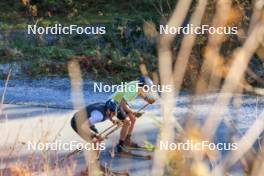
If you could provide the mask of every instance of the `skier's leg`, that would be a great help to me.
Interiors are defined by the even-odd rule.
[[[81,112],[79,110],[74,116],[71,121],[71,125],[72,127],[79,136],[87,142],[88,142],[95,146],[92,148],[97,149],[97,147],[95,147],[99,144],[93,142],[92,140],[92,136],[89,136],[92,134],[89,134],[90,128],[89,124],[88,119],[80,115]],[[95,152],[88,152],[91,156],[92,154],[92,158],[96,159],[99,152],[100,151],[95,150]]]
[[[123,109],[119,107],[117,115],[117,117],[120,121],[121,119],[123,123],[123,125],[120,132],[120,137],[119,142],[117,146],[117,151],[120,152],[124,150],[123,145],[124,147],[125,140],[127,137],[131,124],[130,120],[127,116],[127,115]]]
[[[130,137],[133,131],[136,120],[136,117],[134,113],[128,113],[128,116],[130,120],[131,124],[129,128],[128,135],[130,135]]]
[[[121,122],[123,122],[123,125],[120,132],[120,140],[124,141],[126,138],[128,134],[131,124],[130,120],[128,119],[130,118],[127,118]]]
[[[130,147],[134,147],[136,148],[140,147],[137,143],[131,140],[131,138],[133,131],[136,121],[136,117],[135,114],[131,113],[128,114],[128,115],[131,122],[131,125],[128,132],[127,136],[125,140],[125,145]]]

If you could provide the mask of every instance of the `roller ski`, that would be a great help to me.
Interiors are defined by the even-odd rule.
[[[152,155],[146,155],[148,154],[144,155],[135,153],[124,148],[123,146],[117,145],[115,150],[110,150],[109,153],[113,159],[115,156],[120,157],[133,158],[137,158],[146,160],[150,160],[152,159]]]
[[[141,150],[151,152],[153,152],[155,148],[154,145],[147,141],[144,141],[144,144],[142,145],[136,143],[131,140],[131,136],[128,136],[126,140],[125,141],[125,147],[130,150]]]
[[[142,145],[139,145],[135,146],[126,146],[127,149],[132,150],[140,150],[148,152],[153,152],[154,150],[154,148],[144,145],[140,146]]]

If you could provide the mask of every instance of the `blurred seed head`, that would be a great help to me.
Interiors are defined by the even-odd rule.
[[[30,0],[21,0],[22,4],[26,6],[27,5],[29,4]]]
[[[158,35],[158,31],[157,33],[156,27],[154,23],[150,21],[145,21],[143,25],[143,29],[144,33],[148,39],[148,40],[152,40],[156,38]]]
[[[146,65],[143,63],[142,64],[141,63],[139,67],[140,67],[141,74],[144,75],[148,75],[148,73]]]
[[[258,56],[262,61],[263,63],[264,61],[264,46],[262,45],[261,44],[256,53]]]
[[[210,171],[207,165],[204,163],[200,161],[196,161],[198,162],[194,162],[191,167],[191,175],[196,176],[210,176]]]
[[[228,14],[227,23],[226,21],[227,25],[237,24],[240,20],[241,21],[242,16],[242,12],[239,7],[235,6],[231,8]]]

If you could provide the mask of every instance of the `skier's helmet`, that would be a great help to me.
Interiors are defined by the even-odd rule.
[[[154,85],[153,81],[147,76],[140,76],[139,81],[139,86],[142,87],[145,85],[150,86]]]
[[[116,112],[117,108],[117,104],[113,99],[112,101],[111,99],[107,101],[105,105],[106,107],[106,109],[108,109],[112,112]]]

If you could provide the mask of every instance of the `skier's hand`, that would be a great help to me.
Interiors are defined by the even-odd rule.
[[[135,115],[138,119],[140,117],[145,113],[143,112],[136,112]]]
[[[122,123],[120,120],[116,119],[112,119],[111,122],[115,125],[121,125]]]
[[[99,134],[95,134],[92,140],[94,142],[99,142],[103,140],[102,136]]]
[[[154,97],[149,95],[146,95],[144,98],[144,100],[148,102],[150,104],[152,104],[156,101]]]
[[[147,102],[150,104],[153,104],[155,101],[155,99],[151,98],[147,98]]]
[[[120,121],[116,119],[112,119],[111,122],[114,124],[118,124],[118,121]]]

